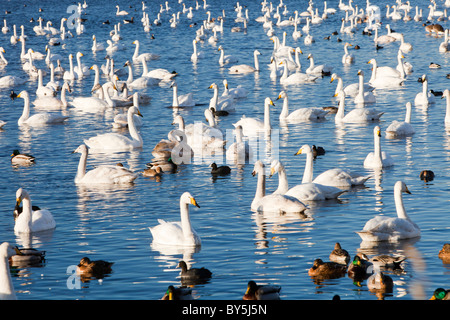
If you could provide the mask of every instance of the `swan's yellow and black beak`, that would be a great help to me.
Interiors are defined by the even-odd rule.
[[[378,137],[381,137],[381,132],[379,129],[377,132]]]
[[[214,86],[212,83],[208,88],[208,89],[212,89]]]
[[[302,153],[302,148],[301,148],[297,151],[298,152],[293,155],[298,155]]]
[[[275,106],[274,102],[273,102],[271,99],[269,104],[273,106]]]
[[[411,193],[407,187],[405,185],[405,191],[406,193],[411,194]]]
[[[21,97],[21,93],[20,92],[17,96],[17,98],[20,98]]]
[[[22,201],[22,198],[20,197],[19,196],[16,200],[16,205],[20,205]]]
[[[137,114],[138,116],[143,117],[143,115],[141,114],[139,109],[138,108]]]
[[[275,172],[275,168],[273,166],[270,171],[269,179],[270,178],[271,178]]]
[[[200,208],[200,207],[196,201],[195,198],[191,197],[190,200],[191,204],[199,208]]]

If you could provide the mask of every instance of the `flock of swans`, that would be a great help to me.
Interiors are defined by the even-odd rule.
[[[164,57],[158,54],[146,52],[138,39],[132,41],[134,52],[121,68],[115,68],[113,55],[123,50],[120,23],[115,26],[106,45],[92,35],[92,54],[107,53],[107,65],[101,66],[82,63],[89,58],[81,52],[68,54],[68,58],[51,52],[58,36],[63,43],[74,36],[64,25],[67,19],[63,18],[59,29],[52,27],[51,20],[44,26],[43,19],[38,19],[38,25],[33,28],[33,34],[26,35],[23,25],[19,36],[14,25],[11,46],[20,42],[22,68],[27,77],[37,80],[37,90],[23,90],[14,97],[23,99],[23,113],[17,120],[17,126],[38,126],[71,123],[70,109],[91,114],[97,114],[120,108],[127,108],[127,112],[116,115],[112,128],[124,128],[127,133],[107,132],[90,137],[83,137],[82,142],[73,152],[81,154],[74,180],[74,184],[129,184],[135,182],[140,174],[120,165],[99,165],[87,171],[90,152],[111,153],[142,149],[145,144],[141,130],[147,130],[140,105],[149,104],[148,88],[163,87],[172,89],[173,125],[178,125],[178,129],[170,130],[167,139],[162,139],[153,148],[154,161],[151,169],[158,167],[158,174],[173,170],[174,151],[183,143],[184,152],[190,157],[207,149],[223,152],[229,162],[242,161],[254,164],[253,174],[257,179],[254,198],[248,205],[251,210],[273,215],[300,214],[308,211],[308,203],[336,199],[353,187],[363,186],[373,175],[358,175],[341,168],[331,168],[314,178],[313,171],[314,160],[313,147],[307,144],[302,146],[295,155],[306,155],[302,182],[290,188],[287,178],[287,169],[280,160],[274,159],[268,164],[255,157],[247,138],[262,132],[269,133],[274,126],[272,115],[279,100],[283,100],[279,115],[280,124],[298,125],[303,122],[325,121],[333,117],[336,125],[347,123],[358,124],[375,123],[373,134],[373,149],[361,163],[362,168],[383,169],[394,165],[394,159],[382,149],[382,131],[378,123],[385,112],[374,107],[378,98],[374,92],[402,86],[413,71],[412,65],[402,59],[414,48],[406,42],[404,34],[392,31],[388,20],[422,21],[422,9],[416,8],[416,16],[412,19],[409,14],[413,7],[398,0],[395,4],[386,6],[386,15],[382,15],[382,8],[367,2],[359,8],[350,0],[347,5],[341,1],[336,9],[321,3],[309,1],[306,11],[294,11],[294,16],[289,16],[288,6],[280,0],[280,5],[264,1],[261,5],[261,16],[256,18],[244,7],[236,2],[234,22],[243,26],[229,29],[233,32],[249,32],[250,19],[254,19],[262,25],[274,47],[269,65],[270,77],[283,87],[276,100],[268,97],[260,103],[263,111],[263,121],[251,114],[244,115],[233,124],[235,139],[232,144],[225,140],[224,128],[219,127],[219,120],[231,114],[240,114],[239,101],[252,93],[240,86],[229,89],[227,79],[223,81],[224,92],[220,95],[218,82],[210,85],[212,96],[204,113],[207,124],[185,124],[185,119],[175,111],[200,107],[192,92],[180,93],[177,72],[161,68],[148,69],[147,64]],[[363,28],[358,25],[366,24],[365,33],[373,34],[374,45],[378,49],[394,43],[399,45],[395,67],[378,66],[375,58],[367,59],[372,68],[371,76],[367,79],[362,69],[357,70],[358,82],[345,86],[342,78],[336,72],[332,62],[311,53],[307,54],[309,65],[306,69],[299,63],[303,52],[298,43],[303,39],[305,46],[314,45],[313,33],[316,25],[326,23],[330,15],[345,14],[340,30],[341,36],[354,34]],[[189,61],[199,66],[208,54],[198,46],[206,41],[215,47],[225,35],[230,17],[223,15],[213,20],[208,3],[189,7],[181,0],[177,2],[182,11],[166,2],[156,14],[157,18],[151,24],[146,5],[142,2],[142,30],[147,33],[165,22],[163,18],[170,17],[170,28],[179,28],[181,19],[192,19],[194,13],[205,18],[192,41],[192,54]],[[386,241],[390,242],[421,237],[421,229],[407,213],[402,198],[402,193],[410,193],[404,181],[399,181],[393,186],[396,212],[390,216],[380,215],[369,220],[357,233],[363,241],[375,242]],[[190,219],[189,206],[200,207],[193,195],[186,191],[179,198],[180,221],[171,222],[159,219],[148,227],[154,243],[171,246],[192,247],[201,246],[201,234],[197,233]],[[312,107],[293,108],[289,103],[290,87],[315,84],[327,80],[337,82],[336,91],[329,94],[337,97],[338,107],[332,108]],[[15,221],[14,231],[18,233],[33,233],[56,228],[57,224],[50,211],[32,207],[29,194],[23,187],[16,191],[17,203],[23,203],[23,210]],[[261,62],[262,50],[255,48],[249,64],[240,63],[242,57],[226,54],[227,48],[223,45],[218,45],[218,67],[227,69],[229,77],[250,75],[267,71]],[[385,136],[393,138],[413,136],[415,131],[411,124],[412,102],[407,102],[405,121],[395,121],[385,128]],[[425,73],[419,80],[423,89],[412,99],[415,107],[426,107],[437,102],[428,87],[428,78]],[[0,78],[0,88],[13,90],[27,82],[28,78],[8,75]],[[73,89],[73,81],[85,81],[94,75],[95,80],[90,95],[80,96]],[[50,39],[44,54],[27,47],[31,37]],[[355,66],[357,62],[354,54],[348,52],[354,45],[347,41],[343,47],[342,65]],[[10,277],[2,273],[9,281],[1,281],[1,294],[8,298],[15,298]],[[270,176],[278,174],[278,188],[271,194],[266,189],[266,175],[270,169]],[[438,22],[442,16],[435,1],[431,1],[428,20]],[[428,32],[445,36],[444,45],[439,46],[439,52],[448,51],[448,30],[442,31],[437,26]],[[117,6],[115,16],[126,24],[134,23],[133,19],[122,20],[131,14]],[[450,123],[450,92],[446,89],[442,96],[447,99],[446,123]],[[7,70],[9,63],[3,54],[6,50],[0,47],[0,65]],[[2,269],[6,257],[15,254],[1,245]],[[74,32],[79,36],[86,32],[81,18]],[[292,38],[298,44],[295,48],[288,45],[289,29],[293,29]],[[88,4],[77,6],[80,14],[89,10]],[[356,107],[347,112],[346,100],[352,102]],[[6,121],[0,121],[0,129],[9,130]],[[36,61],[45,62],[47,69],[38,68]],[[134,76],[137,65],[142,68],[142,75]],[[2,33],[10,32],[5,18]],[[67,61],[69,66],[68,71],[61,68]],[[46,83],[43,78],[49,74],[50,80]],[[388,33],[381,35],[384,25]],[[158,165],[159,160],[170,168]],[[277,35],[282,31],[282,42]],[[319,13],[323,4],[323,14]]]

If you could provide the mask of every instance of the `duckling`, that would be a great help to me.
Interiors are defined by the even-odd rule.
[[[374,274],[371,275],[367,280],[367,286],[370,291],[384,292],[384,293],[388,292],[389,293],[393,291],[393,288],[394,284],[393,279],[389,276],[384,274],[380,271],[378,267],[374,267]]]
[[[27,165],[35,163],[35,157],[29,154],[23,154],[19,152],[19,150],[15,149],[11,155],[11,163],[14,165]]]
[[[401,268],[400,265],[406,258],[407,257],[399,256],[393,256],[382,254],[383,255],[378,255],[371,258],[369,261],[370,262],[375,266],[387,268],[391,268],[396,269]]]
[[[280,300],[279,292],[280,292],[282,286],[274,285],[257,285],[256,282],[251,280],[248,284],[246,292],[243,297],[243,300]]]
[[[334,250],[332,250],[329,257],[330,261],[338,263],[347,265],[348,264],[350,260],[350,256],[348,252],[346,250],[342,249],[340,243],[337,242],[335,245]]]
[[[442,288],[437,288],[434,292],[432,297],[428,300],[450,300],[450,290],[446,290]]]
[[[88,257],[85,257],[80,260],[80,262],[77,267],[77,272],[80,276],[91,277],[101,278],[106,274],[110,273],[112,271],[111,266],[115,263],[113,262],[109,262],[102,260],[91,261]]]
[[[176,288],[172,285],[170,285],[164,295],[161,299],[162,300],[192,300],[192,289],[184,286]]]
[[[419,176],[422,181],[427,182],[434,180],[435,175],[433,171],[429,170],[424,170],[422,171],[421,172]]]
[[[12,266],[18,266],[22,267],[38,265],[39,264],[45,260],[45,251],[41,251],[31,248],[22,248],[20,249],[16,246],[14,249],[16,253],[16,254],[10,257],[9,261]]]
[[[324,262],[320,259],[315,259],[313,265],[309,270],[308,273],[309,276],[322,279],[332,279],[342,277],[346,272],[347,266],[336,262]]]
[[[372,265],[364,254],[360,254],[362,255],[356,255],[350,264],[347,269],[347,273],[349,277],[353,279],[356,283],[358,283],[368,277],[368,268]]]
[[[146,177],[150,177],[161,176],[163,172],[161,168],[161,167],[158,166],[154,168],[149,168],[145,169],[142,173],[142,175]]]
[[[444,263],[450,263],[450,243],[445,243],[440,251],[439,250],[438,256],[440,259],[444,261]]]
[[[181,269],[181,280],[183,285],[192,285],[204,283],[210,279],[212,275],[212,272],[204,267],[200,268],[192,268],[188,269],[185,261],[181,260],[178,265]]]
[[[226,175],[230,174],[231,170],[230,167],[226,166],[217,166],[217,164],[215,163],[213,163],[209,166],[212,168],[211,173],[213,175]]]

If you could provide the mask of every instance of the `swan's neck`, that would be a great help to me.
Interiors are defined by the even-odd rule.
[[[42,72],[38,72],[38,87],[42,87],[43,85],[43,77]]]
[[[338,110],[335,116],[335,122],[339,122],[340,121],[344,118],[345,112],[345,97],[341,95],[338,106]]]
[[[342,78],[339,77],[338,80],[337,86],[335,92],[336,93],[337,93],[343,90],[344,89],[343,86],[343,82]]]
[[[284,99],[283,104],[282,110],[280,114],[280,119],[282,118],[286,118],[288,116],[289,112],[289,107],[288,96],[286,95]]]
[[[258,172],[257,182],[257,186],[255,196],[253,202],[253,203],[257,203],[260,200],[265,196],[265,189],[266,180],[265,173],[264,171],[262,172]]]
[[[299,56],[299,53],[296,49],[295,54],[295,62],[297,65],[297,69],[300,70],[301,68],[301,64]]]
[[[29,117],[30,113],[30,103],[29,98],[28,96],[24,96],[24,107],[23,112],[21,116],[18,121],[18,123],[19,125],[26,121]]]
[[[105,86],[105,84],[102,88],[103,93],[104,97],[104,99],[110,107],[113,107],[113,101],[112,101],[108,91],[108,86]]]
[[[6,255],[0,258],[0,295],[10,296],[11,297],[15,297],[15,292],[13,286],[11,277],[10,273],[10,269],[7,255]]]
[[[313,157],[312,152],[308,152],[306,155],[306,160],[304,172],[302,180],[302,184],[307,183],[311,183],[313,180]]]
[[[23,207],[22,213],[20,214],[15,223],[16,225],[20,226],[20,231],[23,232],[31,232],[32,226],[32,210],[31,201],[28,197],[24,197],[22,201]]]
[[[50,82],[52,82],[53,84],[54,80],[54,67],[53,63],[51,64],[50,65]]]
[[[370,81],[374,81],[376,80],[377,72],[377,65],[376,60],[373,60],[372,67],[372,73]]]
[[[98,68],[95,68],[94,70],[95,74],[94,81],[94,85],[101,83],[99,81],[99,77],[100,77]]]
[[[382,156],[381,145],[380,140],[382,139],[377,135],[379,134],[375,134],[374,139],[374,160],[382,166]]]
[[[236,130],[236,142],[237,144],[241,144],[243,141],[243,135],[242,130],[238,129],[240,130]]]
[[[175,86],[177,85],[173,86],[173,100],[172,105],[173,107],[177,107],[179,106],[178,93],[177,86]]]
[[[268,133],[271,129],[270,116],[270,105],[267,103],[266,102],[264,109],[264,128]]]
[[[363,75],[359,75],[359,88],[358,95],[360,98],[364,98],[364,79]]]
[[[77,172],[75,179],[75,182],[79,181],[85,176],[86,170],[86,166],[88,154],[87,150],[83,152],[82,153],[79,162]]]
[[[136,43],[135,50],[133,55],[133,59],[136,59],[138,57],[139,53],[139,43]]]
[[[254,53],[254,62],[255,70],[259,71],[259,63],[258,54],[256,53]]]
[[[142,76],[146,76],[148,73],[148,68],[146,60],[143,57],[141,60],[143,68],[143,72]]]
[[[399,69],[400,75],[400,76],[403,80],[405,78],[406,74],[405,72],[403,63],[401,55],[398,55],[398,63],[400,70]]]
[[[409,216],[408,216],[404,207],[401,189],[400,188],[396,188],[394,191],[394,198],[397,214],[398,218],[404,219],[408,219],[409,221]]]
[[[284,166],[279,165],[281,166],[280,167],[278,171],[279,178],[279,182],[277,190],[273,193],[278,194],[283,194],[287,192],[289,188],[288,183],[286,172]]]
[[[137,130],[134,121],[134,114],[129,110],[127,116],[127,121],[130,135],[133,139],[133,140],[138,142],[139,146],[141,146],[143,145],[143,141],[141,136]]]
[[[25,47],[25,40],[22,36],[21,42],[22,42],[21,51],[21,55],[22,59],[26,54]],[[23,32],[23,29],[22,30]]]
[[[186,239],[190,238],[193,234],[190,220],[189,211],[189,207],[188,209],[189,204],[185,202],[180,200],[180,209],[181,223],[183,234]]]
[[[222,48],[221,51],[219,61],[220,64],[223,64],[224,60],[224,52]]]
[[[70,73],[73,77],[74,73],[73,60],[73,58],[70,58],[69,61],[70,67],[69,71],[70,69]]]
[[[129,63],[128,68],[128,74],[127,83],[132,83],[134,79],[133,78],[133,71],[131,66]]]
[[[410,124],[411,120],[412,109],[410,105],[408,105],[406,109],[405,122]],[[448,111],[448,107],[447,105],[447,109]],[[448,106],[448,103],[447,104]]]
[[[315,66],[314,60],[313,57],[310,57],[310,70],[313,70]]]

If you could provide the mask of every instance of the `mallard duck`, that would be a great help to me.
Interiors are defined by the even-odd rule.
[[[162,300],[192,300],[192,289],[184,286],[176,288],[172,285],[170,285],[164,295],[161,299]]]
[[[435,175],[433,171],[429,170],[424,170],[422,171],[421,172],[419,176],[422,181],[427,182],[434,180]]]
[[[368,268],[372,265],[367,258],[365,254],[359,254],[361,255],[356,255],[350,264],[347,269],[347,272],[348,276],[358,283],[368,277]]]
[[[147,163],[146,166],[149,168],[154,168],[159,167],[161,168],[163,173],[174,173],[176,172],[178,167],[177,164],[174,163],[171,157],[170,158],[166,160],[164,159],[153,159],[152,162]]]
[[[441,260],[448,261],[450,261],[450,243],[445,243],[440,251],[439,250],[438,256]]]
[[[375,266],[389,268],[393,268],[395,269],[400,268],[400,264],[406,259],[406,257],[400,256],[394,256],[382,254],[383,255],[378,255],[371,258],[370,258],[369,262],[370,262]]]
[[[45,251],[41,251],[31,248],[22,248],[20,249],[16,246],[14,249],[16,253],[16,254],[10,257],[9,261],[12,266],[19,266],[23,267],[27,266],[31,266],[39,264],[45,260]]]
[[[213,169],[211,169],[211,174],[214,175],[226,175],[230,174],[231,170],[229,166],[217,166],[217,164],[215,163],[213,163],[209,166]]]
[[[346,272],[347,267],[339,263],[333,262],[324,262],[320,259],[315,259],[312,267],[308,270],[308,275],[315,278],[328,279],[332,279],[342,277]]]
[[[143,171],[142,174],[145,177],[150,177],[161,176],[163,172],[161,168],[161,167],[158,166],[153,168],[148,168]]]
[[[186,262],[182,260],[183,261],[180,261],[178,265],[181,269],[181,280],[183,285],[193,285],[197,284],[204,283],[210,279],[212,275],[212,272],[204,267],[200,268],[192,268],[188,269]]]
[[[101,278],[102,276],[106,274],[111,273],[112,270],[111,267],[114,263],[115,262],[109,262],[102,260],[91,261],[88,257],[83,257],[80,261],[80,262],[77,266],[77,273],[81,276]]]
[[[442,288],[437,288],[434,292],[432,298],[431,296],[430,300],[450,300],[450,290],[446,290]]]
[[[11,163],[14,165],[28,165],[34,163],[35,163],[35,157],[29,154],[21,153],[16,148],[11,155]]]
[[[281,289],[281,286],[275,285],[257,285],[255,281],[251,280],[248,284],[246,292],[243,297],[243,300],[279,300],[280,298],[279,293]]]
[[[374,267],[374,272],[367,280],[367,286],[370,291],[382,292],[384,293],[386,292],[391,293],[393,290],[394,283],[392,278],[389,276],[380,271],[378,267]]]
[[[350,256],[348,252],[346,250],[342,249],[340,243],[338,242],[336,242],[335,246],[331,253],[329,257],[330,261],[338,263],[347,265],[348,264],[350,260]]]
[[[441,68],[441,65],[436,63],[431,62],[429,66],[430,69],[437,69]]]

